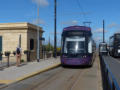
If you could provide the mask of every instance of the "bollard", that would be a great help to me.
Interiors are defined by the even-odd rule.
[[[46,50],[45,52],[44,50],[43,55],[44,60],[45,60]]]
[[[2,60],[2,57],[3,53],[1,51],[0,53],[0,60]]]
[[[7,65],[9,68],[9,61],[10,51],[6,51],[5,54],[6,57],[7,55]]]
[[[8,61],[7,65],[9,68],[9,55],[8,57]]]
[[[3,53],[1,51],[0,54],[0,59],[2,65],[2,57]]]

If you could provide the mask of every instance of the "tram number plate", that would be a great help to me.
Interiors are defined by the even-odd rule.
[[[118,53],[120,53],[120,50],[118,50]]]

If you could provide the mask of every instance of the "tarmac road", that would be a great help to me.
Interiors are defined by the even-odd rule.
[[[98,60],[95,60],[94,65],[94,66],[90,68],[91,67],[85,67],[69,68],[57,67],[57,68],[47,71],[35,76],[22,81],[18,82],[14,84],[9,85],[8,87],[3,89],[4,90],[101,90],[99,89],[100,87],[100,74],[99,76],[98,71],[100,71]]]

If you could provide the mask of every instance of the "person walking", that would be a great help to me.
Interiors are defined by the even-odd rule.
[[[17,47],[16,52],[16,66],[19,66],[20,65],[21,55],[21,48],[19,47]]]

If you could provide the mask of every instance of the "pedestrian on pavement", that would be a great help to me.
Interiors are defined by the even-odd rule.
[[[20,65],[21,55],[21,48],[19,47],[17,47],[16,52],[16,66],[19,66]]]

